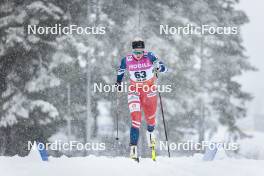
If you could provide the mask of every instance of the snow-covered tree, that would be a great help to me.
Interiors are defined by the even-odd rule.
[[[27,30],[27,25],[35,25],[39,26],[56,24],[60,22],[62,23],[67,19],[63,11],[57,6],[50,2],[44,1],[28,1],[23,3],[19,1],[5,1],[1,3],[1,15],[0,19],[1,23],[0,31],[1,35],[0,43],[1,47],[0,57],[1,77],[1,114],[0,118],[1,134],[5,136],[3,143],[3,154],[12,155],[17,153],[24,155],[28,153],[23,146],[27,145],[27,141],[32,140],[46,140],[48,136],[55,132],[54,124],[58,119],[59,115],[57,108],[47,100],[47,96],[43,93],[46,89],[58,86],[61,82],[54,74],[50,68],[52,64],[50,57],[56,49],[57,42],[57,36],[53,36],[29,34]],[[16,147],[8,149],[6,148],[11,145]],[[52,131],[47,129],[53,125]],[[30,134],[39,134],[35,136]],[[16,134],[19,138],[15,138]]]

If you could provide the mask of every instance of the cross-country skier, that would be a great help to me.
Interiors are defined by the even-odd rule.
[[[130,84],[128,96],[128,104],[130,112],[132,123],[130,134],[130,157],[133,159],[138,160],[137,150],[137,146],[139,137],[139,130],[141,123],[142,109],[145,116],[145,118],[147,125],[147,132],[148,146],[152,148],[152,159],[155,160],[155,151],[153,151],[155,146],[155,139],[154,130],[156,122],[157,96],[156,88],[157,88],[156,82],[157,78],[156,76],[157,72],[166,72],[167,69],[163,63],[151,52],[145,51],[145,45],[143,40],[137,37],[132,43],[132,53],[127,55],[122,58],[120,66],[118,72],[116,85],[119,91],[123,90],[121,84],[126,69],[129,73],[130,79]]]

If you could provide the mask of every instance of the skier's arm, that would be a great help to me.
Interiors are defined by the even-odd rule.
[[[118,70],[117,77],[117,83],[121,83],[125,73],[126,69],[126,58],[124,58],[126,57],[122,58],[120,66]]]
[[[151,52],[148,53],[149,57],[150,58],[152,63],[156,65],[155,66],[158,70],[160,72],[167,72],[168,70],[164,63],[162,61],[158,61],[160,60]]]

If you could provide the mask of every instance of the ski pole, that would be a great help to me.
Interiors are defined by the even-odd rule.
[[[117,90],[116,97],[116,138],[114,139],[119,140],[119,136],[118,131],[119,133],[118,129],[119,131],[119,122],[118,124],[119,120],[119,114],[118,110],[119,106],[118,92]]]
[[[170,159],[170,152],[168,138],[167,130],[165,120],[163,108],[162,97],[161,98],[161,93],[158,91],[160,103],[161,112],[162,116],[164,129],[165,133],[165,137],[167,145],[168,156]],[[156,71],[156,76],[158,79],[158,74]]]
[[[168,138],[166,125],[165,120],[163,108],[162,99],[160,91],[158,94],[159,94],[160,104],[162,116],[164,128],[165,134],[165,136],[167,144],[168,157],[170,157],[170,152]]]

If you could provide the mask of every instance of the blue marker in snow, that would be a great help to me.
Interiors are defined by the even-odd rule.
[[[45,147],[40,148],[42,147],[37,147],[38,150],[40,154],[42,161],[48,161],[48,153]],[[39,142],[36,142],[37,146],[43,145],[44,147],[44,144]]]

